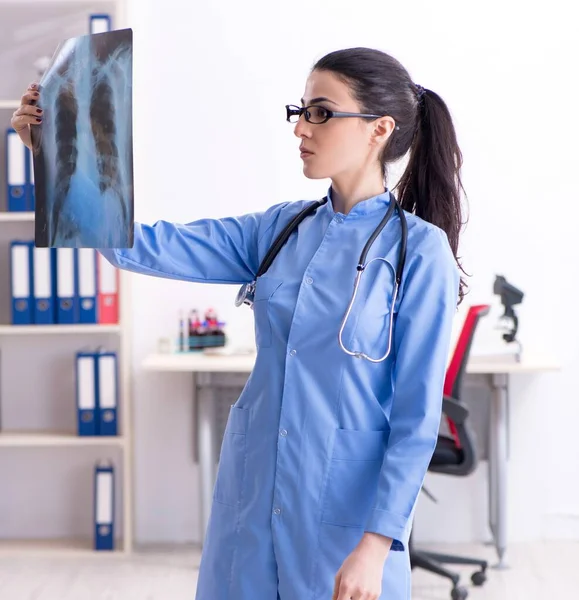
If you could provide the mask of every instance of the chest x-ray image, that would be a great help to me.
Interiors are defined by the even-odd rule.
[[[35,227],[35,246],[42,247],[128,248],[133,246],[134,209],[132,127],[132,29],[124,29],[72,38],[60,44],[40,82],[40,106],[43,110],[43,123],[31,128],[32,136],[36,202]]]

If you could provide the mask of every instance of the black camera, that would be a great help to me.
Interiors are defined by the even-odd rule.
[[[514,310],[514,306],[521,303],[524,297],[524,293],[520,290],[508,282],[503,276],[497,275],[493,287],[494,294],[501,296],[501,301],[505,308],[505,311],[502,319],[509,319],[513,322],[511,329],[503,335],[503,339],[509,343],[515,341],[516,335],[518,328],[518,318]]]

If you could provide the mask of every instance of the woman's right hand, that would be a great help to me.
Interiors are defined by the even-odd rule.
[[[32,143],[30,130],[29,126],[37,125],[42,122],[42,110],[36,106],[40,96],[38,89],[38,84],[32,83],[23,95],[21,99],[21,105],[13,114],[11,121],[12,128],[16,131],[23,142],[26,146],[32,149]]]

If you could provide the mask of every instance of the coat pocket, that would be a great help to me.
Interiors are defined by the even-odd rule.
[[[375,501],[378,481],[388,438],[388,431],[363,431],[338,429],[335,433],[334,444],[330,462],[322,512],[322,522],[341,526],[360,527],[364,526]]]
[[[214,500],[223,504],[236,507],[241,501],[245,476],[246,454],[246,439],[249,416],[249,409],[232,406],[229,415],[223,438],[216,481],[214,489]]]
[[[282,279],[264,276],[262,276],[257,279],[255,288],[253,309],[254,313],[256,344],[258,348],[266,348],[271,346],[272,342],[272,331],[271,298],[275,292],[282,284]]]

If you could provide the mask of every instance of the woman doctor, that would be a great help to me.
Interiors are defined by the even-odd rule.
[[[437,94],[414,84],[407,71],[393,57],[373,49],[353,48],[330,53],[315,64],[306,82],[301,107],[288,107],[288,120],[295,122],[305,177],[331,179],[326,202],[306,218],[291,235],[265,274],[257,277],[253,304],[258,352],[255,367],[239,399],[231,409],[222,446],[213,505],[202,556],[196,598],[202,600],[410,600],[411,594],[408,542],[417,498],[437,439],[452,318],[464,291],[456,256],[461,226],[460,189],[461,156],[448,108]],[[115,266],[144,274],[195,282],[245,284],[254,281],[259,265],[276,237],[310,201],[280,203],[261,213],[178,224],[161,221],[153,225],[136,224],[133,249],[100,251]],[[339,339],[338,333],[351,298],[360,253],[394,200],[386,185],[386,166],[409,153],[409,163],[399,185],[398,197],[407,223],[406,259],[398,294],[393,293],[402,234],[400,215],[396,211],[370,247],[357,295]],[[37,124],[35,88],[30,86],[11,122],[25,143],[30,146],[29,126]],[[379,359],[388,351],[390,323],[393,328],[391,350],[385,360],[375,361],[350,355],[341,346]]]

